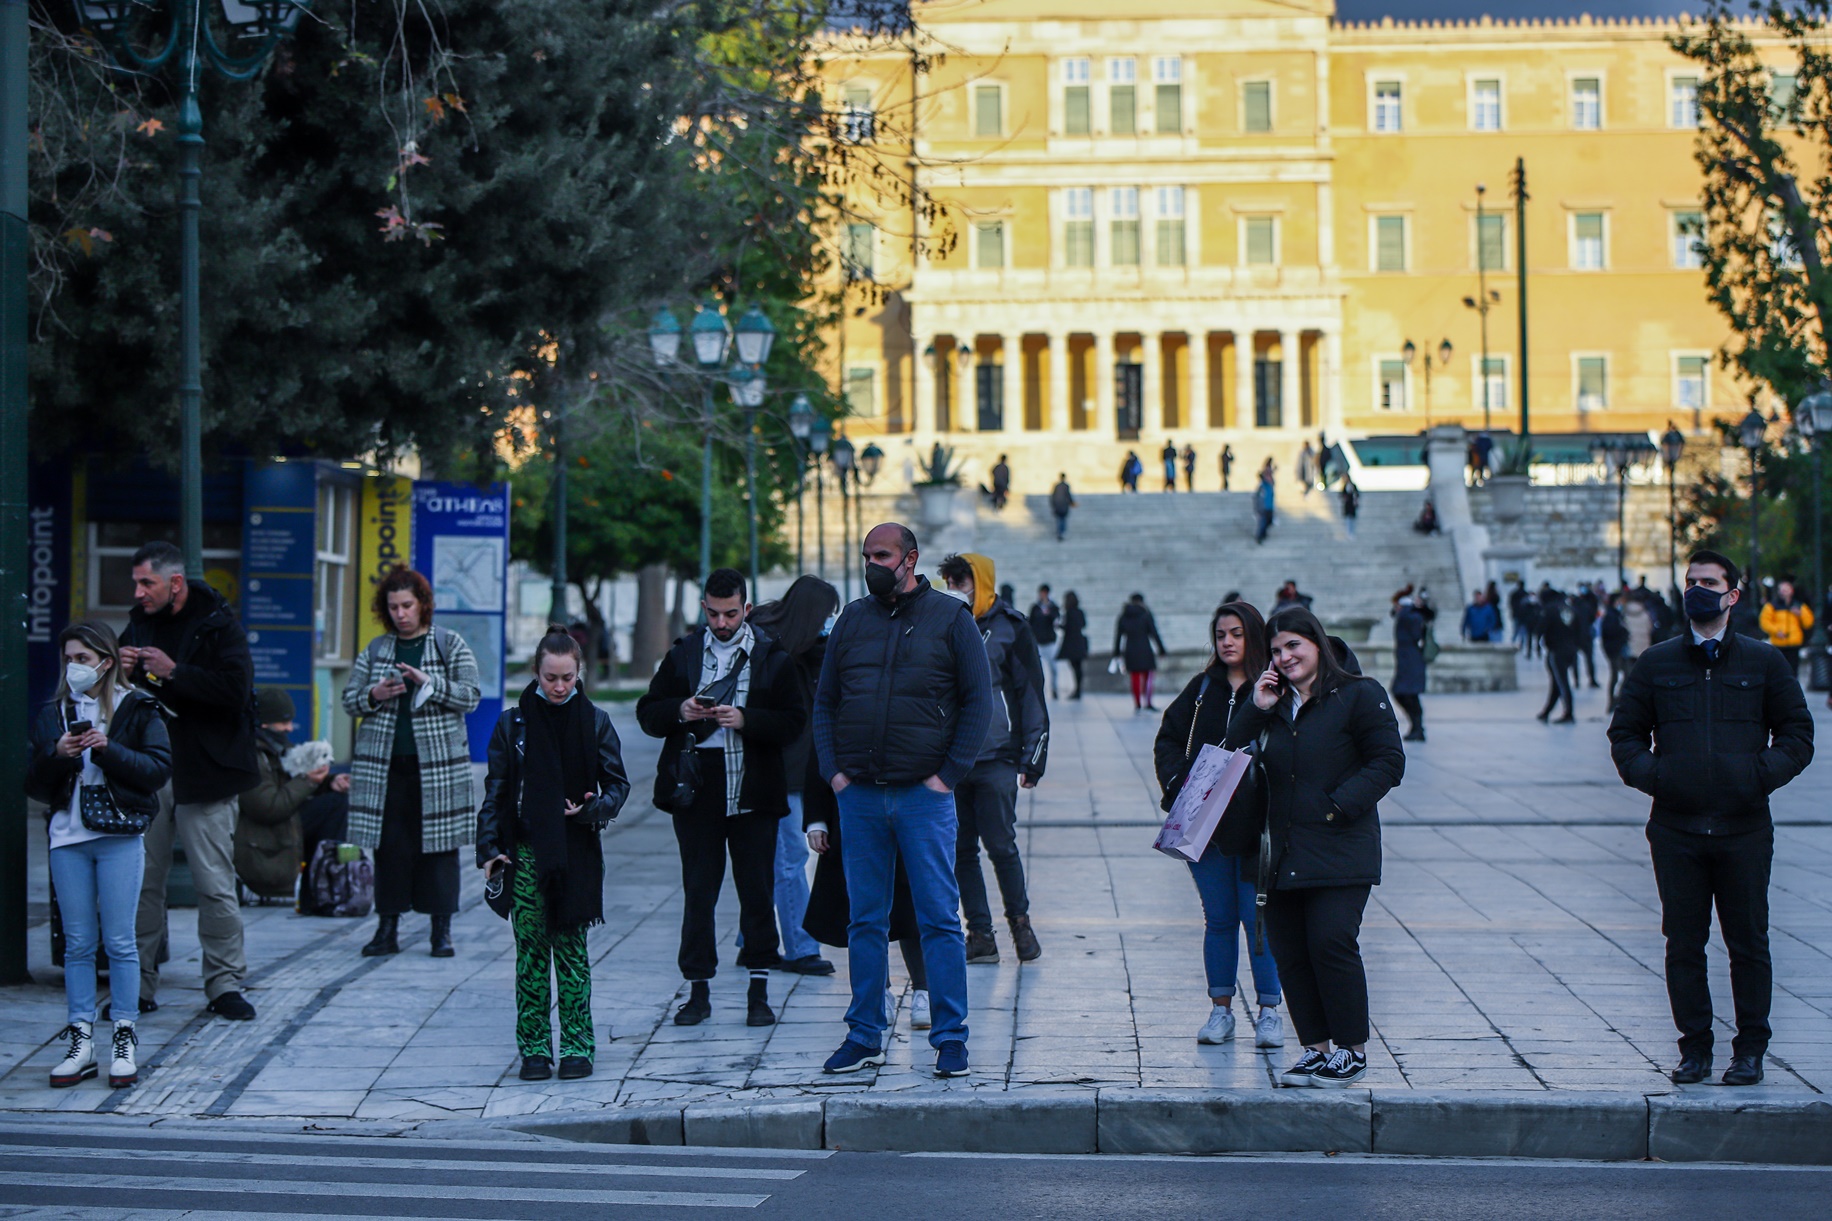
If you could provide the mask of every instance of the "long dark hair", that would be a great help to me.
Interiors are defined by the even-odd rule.
[[[842,605],[840,595],[832,585],[813,575],[803,575],[795,580],[781,598],[758,607],[751,613],[751,623],[764,630],[791,658],[798,659],[807,653],[819,638],[827,618]]]
[[[1245,649],[1242,663],[1248,686],[1252,685],[1269,666],[1269,637],[1265,620],[1252,604],[1238,600],[1221,603],[1213,613],[1209,626],[1209,642],[1211,649],[1209,667],[1226,677],[1215,642],[1217,626],[1223,617],[1233,617],[1243,625]]]
[[[1289,633],[1301,636],[1312,643],[1317,649],[1319,658],[1317,674],[1313,689],[1315,695],[1321,695],[1340,686],[1354,678],[1342,665],[1328,634],[1313,612],[1303,606],[1289,606],[1274,613],[1265,625],[1267,644],[1279,633]]]

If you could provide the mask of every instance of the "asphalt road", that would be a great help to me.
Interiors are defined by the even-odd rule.
[[[490,1218],[502,1221],[673,1216],[692,1208],[724,1215],[816,1221],[829,1218],[1212,1218],[1218,1215],[1353,1218],[1654,1218],[1759,1215],[1766,1221],[1826,1216],[1832,1169],[1273,1156],[1211,1158],[1033,1157],[689,1150],[519,1142],[365,1138],[235,1132],[230,1125],[156,1129],[22,1121],[0,1123],[0,1218],[214,1221],[386,1218]]]

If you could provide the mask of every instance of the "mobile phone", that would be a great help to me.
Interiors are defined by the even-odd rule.
[[[88,732],[93,728],[92,722],[88,720],[78,720],[70,723],[67,728],[68,733],[79,736]]]
[[[712,698],[702,695],[695,695],[692,700],[696,705],[702,708],[710,709],[716,706],[716,702]]]

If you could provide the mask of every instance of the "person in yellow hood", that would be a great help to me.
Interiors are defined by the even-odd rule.
[[[1791,672],[1798,674],[1800,652],[1815,622],[1812,610],[1805,602],[1797,599],[1795,586],[1792,582],[1783,580],[1777,584],[1775,597],[1762,608],[1759,619],[1760,626],[1767,635],[1769,642],[1783,653],[1791,668]]]
[[[1016,836],[1016,787],[1033,788],[1042,778],[1047,758],[1049,724],[1041,656],[1027,619],[998,594],[994,562],[981,554],[949,555],[938,568],[948,594],[968,603],[985,644],[995,693],[992,728],[975,765],[954,792],[959,827],[956,854],[956,875],[967,925],[967,963],[997,963],[1000,957],[978,851],[982,843],[993,865],[1019,961],[1029,962],[1041,955],[1041,947],[1030,924],[1025,876]]]

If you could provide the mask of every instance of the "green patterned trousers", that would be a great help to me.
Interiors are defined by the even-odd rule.
[[[583,926],[557,934],[548,930],[543,900],[536,884],[533,851],[524,845],[518,851],[512,891],[511,924],[516,943],[516,1037],[519,1055],[553,1056],[550,978],[557,980],[561,1038],[558,1056],[595,1057],[595,1040],[591,1010],[591,968],[587,952],[587,931]]]

